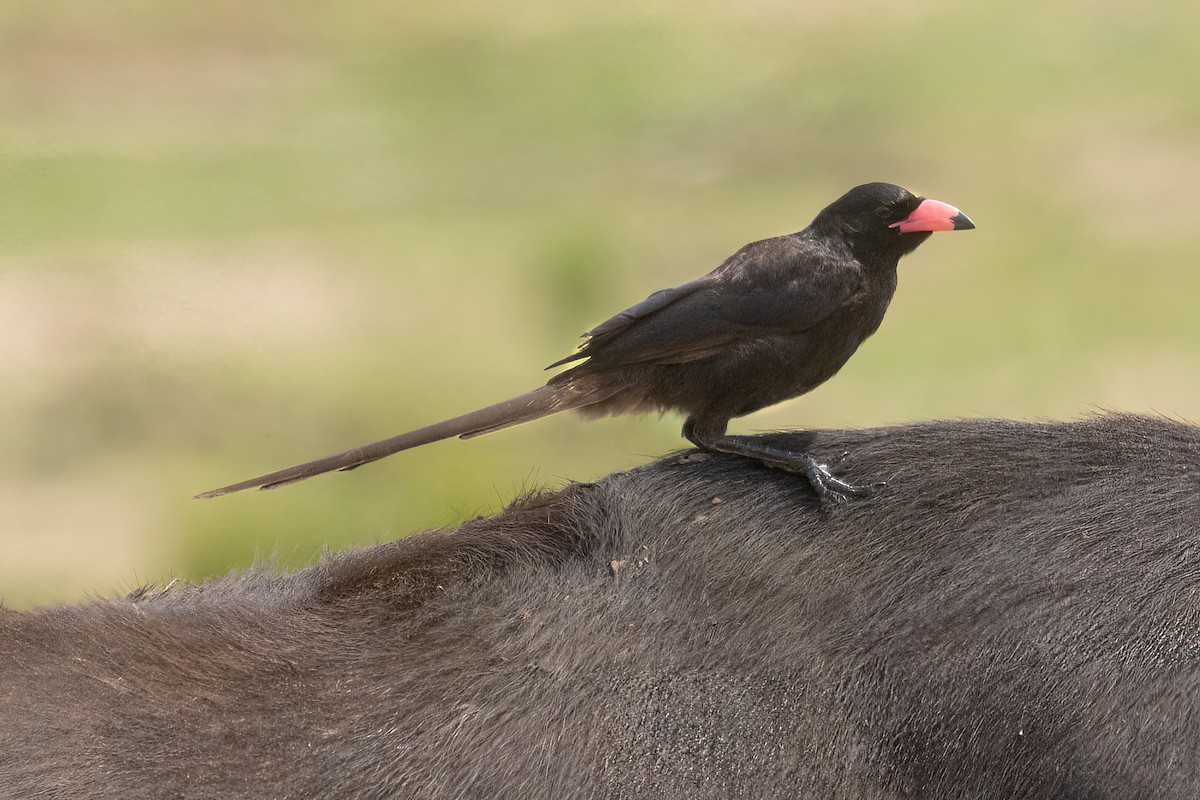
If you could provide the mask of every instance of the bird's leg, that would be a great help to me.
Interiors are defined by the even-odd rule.
[[[724,423],[703,425],[690,418],[685,423],[682,434],[687,440],[703,450],[727,453],[754,459],[769,467],[804,475],[822,502],[841,503],[851,499],[870,496],[880,484],[869,486],[854,484],[833,475],[829,468],[809,453],[801,451],[792,451],[764,444],[753,437],[726,435]]]

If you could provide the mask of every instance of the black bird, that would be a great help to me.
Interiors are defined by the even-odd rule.
[[[932,232],[975,228],[968,217],[949,204],[915,195],[894,184],[872,183],[856,187],[822,210],[805,230],[748,244],[707,275],[674,288],[659,291],[590,330],[578,351],[550,366],[584,361],[552,377],[547,384],[521,396],[384,440],[197,495],[204,499],[250,488],[272,488],[334,470],[351,469],[406,449],[451,437],[470,438],[563,411],[576,410],[590,418],[614,414],[673,410],[685,415],[682,435],[700,449],[742,455],[773,467],[803,474],[823,501],[836,501],[869,494],[872,489],[839,479],[809,453],[781,450],[749,437],[725,434],[729,420],[808,392],[834,375],[880,324],[897,285],[897,261],[925,241]]]

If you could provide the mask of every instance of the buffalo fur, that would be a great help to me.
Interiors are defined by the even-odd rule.
[[[1111,415],[1074,423],[940,422],[872,430],[774,434],[772,443],[812,449],[852,481],[888,481],[876,497],[831,508],[821,506],[804,480],[734,456],[683,453],[630,472],[525,498],[497,517],[333,557],[292,575],[255,571],[194,586],[25,613],[0,611],[0,798],[855,798],[1200,798],[1200,429],[1159,419]]]

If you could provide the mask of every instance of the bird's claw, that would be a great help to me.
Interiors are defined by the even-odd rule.
[[[879,483],[868,485],[855,484],[836,476],[828,465],[820,462],[808,452],[787,450],[767,445],[748,437],[734,436],[723,436],[713,442],[696,437],[690,425],[685,425],[684,436],[703,449],[727,453],[753,459],[769,467],[804,476],[812,487],[823,504],[837,505],[858,498],[868,498],[884,485]],[[847,453],[843,453],[839,460],[844,459]]]
[[[886,485],[881,482],[865,485],[855,484],[838,477],[832,473],[827,465],[814,461],[808,465],[809,468],[803,471],[821,501],[828,504],[839,505],[856,498],[867,498]]]

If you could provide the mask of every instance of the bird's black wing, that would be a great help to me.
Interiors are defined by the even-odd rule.
[[[717,284],[716,271],[703,277],[675,287],[654,292],[644,300],[604,321],[584,334],[587,340],[577,352],[555,362],[546,368],[549,369],[589,357],[606,340],[613,338],[636,322],[690,295]]]
[[[789,235],[748,244],[711,273],[687,284],[658,292],[593,328],[581,350],[551,366],[589,357],[599,367],[653,362],[680,363],[707,357],[735,343],[774,333],[797,333],[810,329],[839,308],[861,285],[862,274],[858,264],[851,258],[835,255],[817,241]]]

